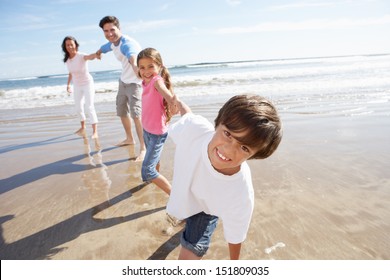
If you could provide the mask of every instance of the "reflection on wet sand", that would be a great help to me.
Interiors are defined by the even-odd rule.
[[[93,215],[97,214],[110,206],[109,197],[109,193],[111,186],[112,182],[109,177],[107,171],[108,167],[104,164],[103,159],[101,146],[98,138],[92,139],[94,146],[94,151],[92,151],[90,142],[87,137],[84,137],[84,150],[86,157],[86,170],[82,173],[81,177],[85,187],[88,190],[90,203],[96,204],[93,211]]]

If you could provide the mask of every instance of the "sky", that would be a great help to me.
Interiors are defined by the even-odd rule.
[[[122,33],[134,38],[144,47],[154,47],[160,51],[165,65],[170,66],[196,63],[332,56],[390,53],[390,0],[299,0],[295,1],[229,0],[106,0],[0,0],[0,80],[12,78],[42,76],[68,73],[62,60],[63,56],[61,45],[63,38],[68,35],[74,36],[80,44],[79,51],[86,53],[94,52],[107,41],[98,25],[100,19],[107,15],[114,15],[120,20]],[[90,71],[120,69],[120,65],[112,53],[104,55],[101,61],[93,61],[89,63]]]

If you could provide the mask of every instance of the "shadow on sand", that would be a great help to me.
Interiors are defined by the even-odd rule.
[[[3,147],[0,147],[0,154],[10,152],[16,150],[30,148],[46,145],[53,144],[70,141],[76,140],[80,139],[77,137],[70,139],[61,139],[63,138],[74,135],[75,134],[68,134],[66,135],[65,135],[48,139],[45,140],[28,143],[17,145],[11,145]]]
[[[113,198],[107,200],[72,217],[40,231],[11,243],[6,243],[1,225],[14,218],[14,215],[6,215],[0,217],[0,259],[5,260],[24,260],[51,259],[55,254],[67,248],[60,246],[77,238],[82,234],[98,230],[107,228],[143,217],[166,209],[164,207],[160,207],[135,213],[122,217],[116,217],[105,219],[98,219],[93,217],[98,213],[120,202],[129,198],[135,193],[143,189],[149,183],[143,183]],[[88,141],[84,141],[85,153],[48,164],[20,173],[5,179],[0,180],[0,194],[4,193],[16,188],[33,182],[54,174],[68,174],[81,171],[88,172],[102,171],[108,166],[136,159],[134,158],[129,158],[102,163],[101,154],[102,153],[119,147],[112,147],[101,150],[100,144],[96,145],[96,151],[92,153]],[[165,259],[173,249],[174,250],[179,244],[181,230],[156,250],[148,259],[153,260],[158,260]],[[94,164],[75,164],[75,162],[94,156],[95,154],[101,159]],[[31,146],[42,145],[52,143],[60,137],[44,141],[30,144],[26,144],[26,148]],[[9,151],[25,147],[21,144],[19,147],[9,148],[9,150],[0,149],[0,153]]]
[[[102,211],[115,204],[132,196],[132,194],[143,188],[148,184],[144,183],[111,199],[95,206],[70,218],[38,232],[9,244],[5,243],[1,228],[0,231],[1,235],[0,240],[0,259],[17,260],[49,259],[58,252],[65,249],[58,247],[63,244],[75,239],[82,234],[93,231],[107,228],[152,214],[165,209],[165,207],[161,207],[143,211],[123,217],[117,217],[103,220],[92,218],[96,213]],[[0,217],[0,224],[12,219],[12,215]]]
[[[62,175],[77,172],[99,168],[95,166],[82,164],[75,164],[75,162],[85,159],[86,155],[84,153],[79,155],[75,156],[54,162],[34,168],[29,170],[4,179],[0,180],[0,194],[2,194],[19,187],[36,181],[42,179],[51,175],[60,174]],[[130,160],[127,157],[126,159],[117,160],[104,163],[108,166],[128,161]],[[110,147],[101,151],[106,152],[117,148],[119,147]]]

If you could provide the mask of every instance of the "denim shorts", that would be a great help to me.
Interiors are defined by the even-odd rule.
[[[131,118],[137,118],[141,116],[142,110],[142,85],[134,83],[127,84],[119,80],[119,84],[118,91],[116,99],[116,104],[117,116],[122,117],[126,117],[130,112]]]
[[[158,177],[159,173],[157,172],[156,167],[160,160],[161,153],[163,149],[163,146],[167,138],[168,133],[163,134],[159,135],[152,134],[144,130],[143,131],[143,135],[146,148],[146,152],[145,157],[142,164],[141,175],[144,182],[150,181]]]
[[[196,256],[200,257],[204,256],[208,249],[210,245],[212,235],[216,228],[218,220],[218,216],[209,215],[203,212],[201,212],[186,219],[186,225],[184,230],[181,236],[181,245],[188,250],[195,254]]]

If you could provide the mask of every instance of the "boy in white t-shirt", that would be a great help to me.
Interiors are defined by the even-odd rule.
[[[218,219],[222,219],[225,238],[229,245],[230,259],[239,259],[241,247],[241,243],[245,240],[253,211],[254,198],[251,173],[246,160],[251,159],[263,159],[268,157],[277,149],[282,137],[282,124],[275,108],[269,100],[256,95],[239,95],[231,98],[220,110],[215,122],[215,127],[206,119],[198,115],[194,115],[186,104],[177,99],[177,106],[182,117],[175,123],[170,126],[168,133],[176,145],[172,189],[167,208],[168,214],[180,219],[186,219],[186,225],[181,237],[181,250],[178,259],[201,259],[208,249],[212,234],[216,228]]]

